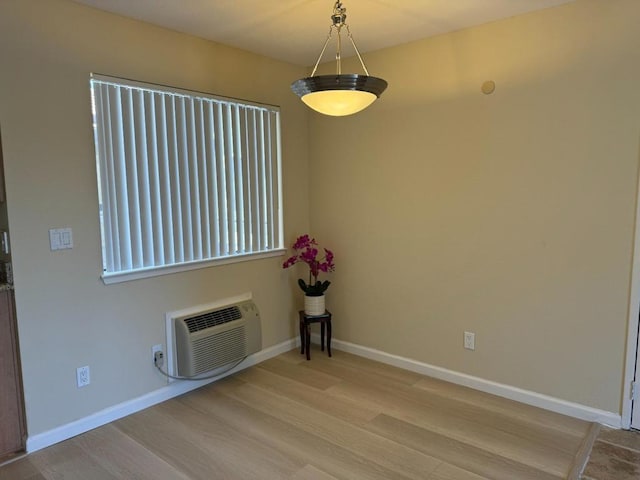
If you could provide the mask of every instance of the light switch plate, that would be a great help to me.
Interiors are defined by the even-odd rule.
[[[73,236],[71,228],[61,228],[57,229],[50,229],[49,231],[50,247],[52,251],[64,249],[69,249],[73,248]]]

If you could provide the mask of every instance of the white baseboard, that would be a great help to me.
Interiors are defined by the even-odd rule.
[[[344,341],[332,339],[333,348],[421,374],[496,395],[523,403],[580,419],[599,423],[621,429],[622,423],[621,415],[511,386],[502,384],[435,366]],[[113,406],[83,418],[42,433],[28,437],[26,449],[29,454],[124,417],[218,380],[239,371],[262,362],[300,346],[300,337],[296,337],[253,354],[235,368],[213,379],[199,381],[175,382],[142,396]],[[319,335],[312,334],[313,343],[319,343]]]
[[[291,339],[251,355],[236,367],[212,379],[193,381],[173,382],[164,387],[144,395],[107,408],[88,416],[45,432],[27,437],[26,448],[28,453],[34,452],[124,417],[208,384],[214,382],[234,373],[259,363],[288,351],[295,347],[296,341]]]
[[[538,393],[503,384],[402,357],[348,342],[332,339],[332,348],[350,353],[421,374],[513,400],[526,404],[587,421],[595,422],[620,429],[622,425],[622,419],[620,414],[598,409]],[[319,334],[312,334],[313,343],[319,343]]]

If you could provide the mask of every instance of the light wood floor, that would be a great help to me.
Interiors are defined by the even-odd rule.
[[[585,460],[593,428],[591,424],[412,373],[338,351],[329,359],[314,345],[309,363],[294,350],[203,388],[138,413],[0,467],[0,480],[89,480],[136,479],[165,480],[255,479],[330,480],[334,479],[523,480],[565,479]]]

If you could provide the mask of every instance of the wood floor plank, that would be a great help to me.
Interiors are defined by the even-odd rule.
[[[467,387],[457,385],[431,377],[423,377],[412,386],[435,395],[451,400],[467,403],[483,405],[485,409],[521,419],[530,424],[537,424],[546,429],[563,432],[577,437],[581,437],[587,434],[590,427],[590,423],[578,419],[514,401]]]
[[[375,383],[350,366],[335,368],[328,362],[317,361],[315,367],[321,371],[331,367],[334,374],[346,381],[328,389],[330,393],[358,400],[368,407],[381,409],[388,414],[420,426],[426,426],[436,432],[446,432],[453,437],[478,446],[490,445],[494,453],[507,456],[521,462],[536,462],[535,467],[554,473],[562,472],[568,462],[572,462],[576,449],[580,448],[582,438],[562,431],[558,432],[548,430],[536,423],[528,422],[520,418],[488,410],[482,406],[441,397],[409,386],[383,382]],[[368,403],[371,398],[376,402],[373,406]],[[544,462],[536,460],[544,457]]]
[[[324,390],[342,381],[333,375],[330,371],[321,372],[306,368],[307,363],[294,364],[290,362],[284,361],[276,357],[261,363],[260,368],[270,371],[275,372],[279,375],[287,377],[300,383],[319,390]]]
[[[344,421],[322,412],[309,408],[301,408],[301,405],[285,397],[273,394],[251,384],[247,384],[235,390],[230,396],[257,409],[274,416],[305,431],[331,442],[338,447],[352,452],[357,455],[366,456],[379,465],[394,472],[394,478],[410,478],[422,480],[442,462],[436,459],[404,446],[379,435],[372,434],[356,425]]]
[[[291,480],[337,480],[336,478],[321,470],[311,465],[306,465],[304,468],[294,474],[291,478]]]
[[[566,474],[555,475],[536,468],[493,453],[480,447],[470,445],[442,434],[434,432],[386,415],[380,415],[370,423],[368,429],[380,435],[397,441],[462,469],[493,480],[560,480],[566,478]]]
[[[23,457],[2,465],[0,468],[0,480],[46,480],[46,478],[41,474],[39,470],[31,461],[30,457]]]
[[[223,471],[214,459],[208,456],[209,452],[201,438],[197,438],[196,434],[188,432],[186,427],[178,420],[171,417],[155,408],[150,408],[115,422],[115,426],[124,433],[146,448],[156,453],[159,457],[190,478],[211,478],[222,477]]]
[[[279,360],[291,363],[297,365],[304,363],[306,360],[306,356],[300,353],[300,349],[294,349],[277,356]]]
[[[379,374],[370,368],[369,370],[364,369],[349,362],[350,357],[345,356],[344,352],[338,352],[331,358],[321,356],[303,365],[309,370],[315,373],[329,374],[333,377],[345,382],[361,384],[376,385],[384,386],[390,389],[399,389],[410,388],[410,385],[401,378],[396,378]],[[368,364],[376,365],[376,363],[365,359],[360,359],[361,364]]]
[[[293,458],[302,459],[306,462],[313,462],[329,474],[341,480],[350,480],[355,478],[365,480],[388,480],[392,478],[406,478],[372,462],[370,457],[357,455],[346,449],[340,447],[329,440],[324,440],[315,434],[303,430],[298,427],[228,396],[230,392],[220,393],[221,388],[217,385],[213,388],[205,388],[184,396],[180,400],[210,416],[214,416],[245,432],[249,432],[253,437],[284,451]]]
[[[576,457],[580,457],[591,424],[384,365],[336,350],[332,359],[314,349],[311,362],[294,350],[189,393],[22,458],[0,467],[0,480],[153,480],[248,480],[405,480],[558,480],[565,477]]]
[[[189,477],[181,472],[148,449],[123,433],[113,425],[107,425],[102,428],[96,429],[74,438],[72,441],[78,445],[85,453],[104,469],[118,479],[127,480],[134,478],[138,480],[155,480],[160,479],[189,480]]]
[[[404,384],[408,386],[416,384],[425,377],[421,374],[378,362],[343,351],[337,351],[329,361],[347,366],[351,368],[355,368],[364,373],[372,374],[380,381],[390,380]],[[322,358],[326,358],[323,354]]]
[[[338,369],[329,362],[318,361],[314,368],[324,371],[328,369],[351,385],[364,385],[368,387],[369,395],[375,396],[391,394],[394,398],[398,396],[409,402],[416,404],[432,411],[436,411],[451,415],[459,421],[477,423],[492,429],[496,429],[518,436],[518,432],[527,432],[521,437],[527,441],[533,441],[551,448],[571,454],[580,446],[582,438],[588,433],[589,422],[577,421],[572,423],[576,426],[580,425],[580,433],[569,432],[562,429],[550,431],[548,427],[526,417],[512,414],[508,408],[504,407],[500,412],[486,407],[484,402],[478,402],[462,401],[452,396],[446,396],[440,395],[407,385],[399,385],[395,382],[376,382],[370,377],[361,373],[360,366],[367,361],[375,367],[377,363],[362,358],[358,363],[358,368],[348,364]],[[539,415],[541,410],[530,407],[530,411]],[[545,412],[552,419],[559,415]],[[510,401],[510,407],[520,405]],[[468,390],[463,387],[453,386],[463,390]],[[338,390],[330,388],[329,392]]]
[[[508,432],[499,422],[505,419],[497,419],[495,424],[488,423],[482,419],[483,411],[476,411],[470,416],[463,411],[451,410],[449,405],[440,405],[436,402],[423,402],[407,398],[396,391],[388,392],[376,386],[346,383],[333,386],[329,391],[333,394],[358,399],[368,406],[366,402],[375,402],[375,407],[379,408],[388,415],[479,448],[483,448],[497,455],[505,456],[519,462],[526,463],[547,472],[558,474],[563,472],[567,465],[573,462],[573,452],[557,448],[557,440],[552,436],[547,435],[544,439],[529,437],[529,431],[517,430]]]
[[[50,449],[44,449],[30,455],[30,460],[38,469],[46,479],[83,480],[89,479],[94,480],[118,480],[90,457],[71,439],[56,445],[56,448]]]
[[[212,416],[205,416],[175,400],[158,405],[150,411],[140,412],[117,422],[117,426],[146,447],[160,453],[161,457],[181,471],[195,478],[229,478],[248,479],[285,478],[300,469],[303,465],[273,449],[244,432],[235,430],[227,424]]]
[[[427,480],[492,480],[487,478],[454,466],[445,462],[440,465],[431,475]]]
[[[238,377],[249,383],[278,394],[284,395],[289,398],[305,405],[333,415],[338,418],[360,425],[367,423],[382,412],[378,409],[367,408],[355,399],[334,397],[325,391],[319,394],[317,390],[308,388],[303,384],[282,375],[263,369],[258,366],[258,368],[248,369],[239,373]]]

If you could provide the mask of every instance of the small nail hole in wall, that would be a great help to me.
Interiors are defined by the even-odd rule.
[[[494,81],[486,81],[482,84],[481,89],[481,91],[485,94],[487,95],[492,94],[495,90],[496,86]]]

